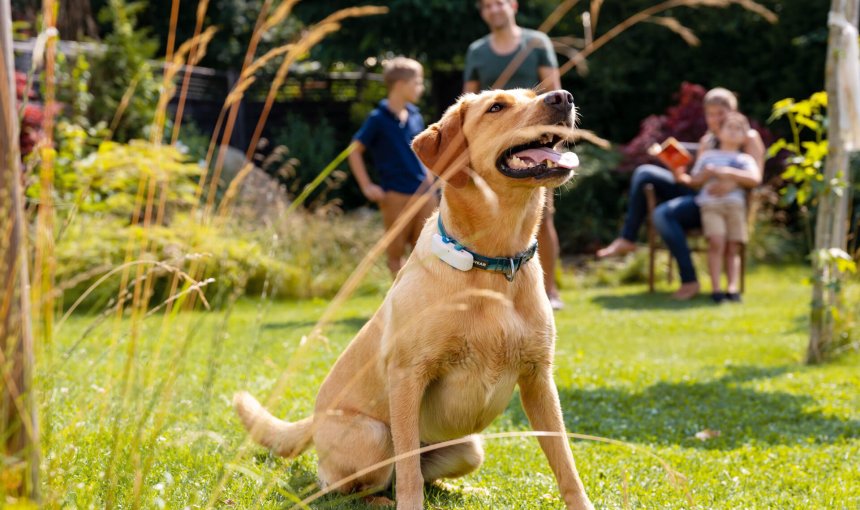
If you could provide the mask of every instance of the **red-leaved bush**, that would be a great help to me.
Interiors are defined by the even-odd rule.
[[[641,121],[639,133],[627,144],[621,147],[623,159],[619,167],[619,171],[631,171],[641,164],[649,163],[660,164],[658,160],[647,153],[648,148],[655,143],[660,143],[671,136],[683,142],[696,142],[703,136],[707,129],[704,116],[703,101],[706,89],[699,85],[687,82],[682,82],[679,92],[673,97],[677,98],[677,104],[668,108],[664,115],[652,115]]]
[[[677,100],[677,104],[669,107],[664,115],[652,115],[644,119],[640,124],[640,130],[636,137],[620,149],[623,158],[618,170],[628,172],[642,164],[649,163],[661,165],[658,159],[648,154],[648,148],[655,143],[661,143],[670,136],[682,142],[698,142],[707,130],[704,114],[703,99],[707,90],[700,85],[687,82],[683,82],[679,91],[674,96]],[[770,145],[774,140],[773,134],[753,119],[750,120],[751,127],[759,132],[766,146]]]
[[[42,125],[44,118],[44,108],[40,104],[32,102],[37,97],[31,89],[28,94],[28,101],[23,113],[23,117],[20,128],[20,137],[19,145],[22,158],[30,153],[42,136]],[[24,94],[27,92],[27,78],[25,74],[15,71],[16,89],[16,93],[19,103],[23,101]]]

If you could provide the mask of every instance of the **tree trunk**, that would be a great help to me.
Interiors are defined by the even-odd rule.
[[[835,315],[841,310],[839,283],[841,276],[829,254],[829,250],[834,249],[845,251],[847,247],[848,212],[851,181],[849,162],[850,154],[845,145],[845,131],[851,127],[845,124],[845,117],[840,113],[849,106],[841,103],[840,88],[847,85],[840,82],[838,67],[845,54],[841,26],[830,23],[825,80],[828,99],[828,154],[825,165],[824,182],[829,183],[841,180],[845,185],[839,193],[828,185],[827,190],[821,195],[816,219],[813,290],[810,323],[810,338],[806,358],[807,363],[817,363],[823,361],[829,346],[833,340]],[[832,0],[830,15],[834,17],[843,17],[856,28],[858,21],[858,0]],[[855,38],[850,44],[858,44]]]
[[[98,38],[98,27],[92,15],[90,0],[59,0],[59,12],[57,18],[57,28],[60,34],[61,39],[80,41],[86,38]]]
[[[23,231],[23,215],[18,130],[12,50],[11,11],[9,0],[0,0],[0,116],[0,434],[3,456],[13,459],[13,463],[2,466],[5,487],[0,487],[0,494],[6,493],[36,499],[38,484],[38,431],[32,387],[33,349],[29,315],[27,261]]]

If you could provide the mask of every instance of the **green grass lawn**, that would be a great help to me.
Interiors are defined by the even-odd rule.
[[[579,289],[569,274],[563,294],[568,307],[557,313],[558,337],[556,377],[568,431],[625,441],[626,445],[576,440],[571,443],[581,476],[597,508],[812,509],[860,509],[860,356],[853,354],[825,366],[803,367],[810,291],[802,268],[757,268],[748,278],[744,304],[715,306],[705,296],[688,303],[671,302],[666,292],[648,295],[643,285]],[[61,326],[39,364],[46,504],[52,507],[103,508],[110,503],[125,508],[286,508],[317,491],[313,450],[292,462],[272,457],[259,447],[243,445],[245,435],[229,404],[232,394],[241,388],[268,399],[282,374],[287,382],[272,411],[293,420],[312,410],[316,388],[339,353],[380,302],[382,295],[350,299],[324,333],[325,341],[305,338],[329,303],[320,300],[296,302],[241,301],[227,311],[150,317],[137,335],[128,330],[128,322],[78,314]],[[476,473],[427,490],[428,508],[507,509],[557,509],[563,507],[550,471],[534,437],[487,440],[485,465]],[[530,429],[517,397],[486,432],[524,431]],[[329,495],[311,504],[311,508],[364,508],[363,504]],[[672,483],[658,460],[656,454],[688,480],[683,487]],[[702,442],[695,434],[707,429],[720,434]]]

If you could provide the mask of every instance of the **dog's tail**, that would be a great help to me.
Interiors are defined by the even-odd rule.
[[[307,449],[312,445],[312,435],[313,417],[308,417],[292,423],[276,418],[263,407],[253,396],[246,392],[239,392],[234,395],[233,404],[244,426],[249,432],[253,440],[271,450],[277,455],[290,458],[297,456]]]

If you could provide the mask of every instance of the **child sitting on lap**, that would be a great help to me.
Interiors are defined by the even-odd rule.
[[[704,186],[695,199],[700,208],[702,227],[708,242],[708,265],[712,286],[712,299],[718,303],[726,300],[739,302],[740,252],[742,245],[748,241],[745,192],[736,186],[726,193],[715,193],[713,184],[721,180],[726,181],[728,175],[743,172],[754,178],[759,175],[758,165],[751,156],[741,151],[750,127],[747,117],[737,112],[731,112],[726,117],[717,134],[718,148],[704,151],[699,156],[689,178],[689,184],[695,187]],[[727,290],[721,291],[721,275],[724,256],[726,261]]]

